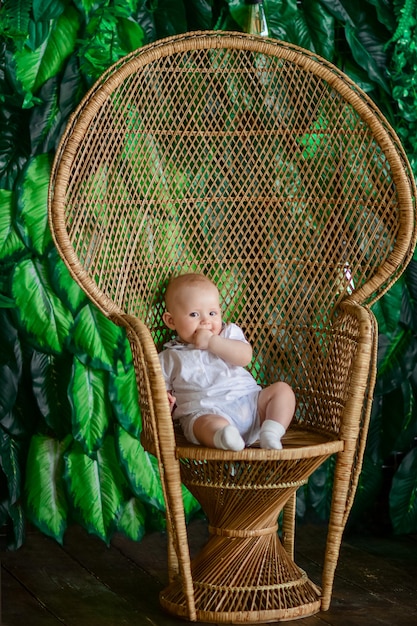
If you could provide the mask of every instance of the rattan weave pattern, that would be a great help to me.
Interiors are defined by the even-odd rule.
[[[134,359],[143,419],[143,444],[158,456],[168,512],[168,524],[174,549],[172,583],[160,598],[165,609],[191,620],[249,622],[290,619],[328,608],[341,535],[354,495],[362,461],[375,376],[377,330],[370,307],[398,278],[412,255],[416,238],[415,185],[404,151],[391,127],[366,95],[335,67],[313,54],[286,43],[234,33],[206,32],[176,36],[140,49],[111,67],[89,92],[71,118],[55,157],[49,196],[50,224],[56,244],[73,276],[103,312],[127,330]],[[236,454],[192,446],[173,430],[157,354],[167,336],[161,319],[163,290],[171,274],[194,270],[208,274],[219,285],[225,318],[240,323],[254,348],[253,374],[263,386],[280,378],[289,381],[297,395],[297,413],[280,452],[253,447]],[[319,464],[333,453],[338,457],[322,592],[302,574],[292,560],[293,536],[284,540],[285,552],[274,530],[278,513]],[[190,564],[181,499],[180,477],[203,505],[214,531],[202,555]],[[285,526],[292,535],[293,525],[286,520]]]
[[[160,285],[172,271],[194,267],[198,258],[198,269],[210,268],[215,279],[243,284],[235,295],[255,314],[262,301],[251,300],[254,252],[263,258],[256,268],[256,279],[265,282],[265,299],[279,287],[276,306],[283,318],[294,308],[303,310],[307,321],[321,312],[331,312],[348,287],[340,280],[347,262],[356,288],[374,279],[356,298],[370,300],[387,285],[383,270],[398,234],[399,222],[391,213],[399,194],[410,195],[410,181],[404,174],[402,164],[388,161],[384,151],[390,138],[380,118],[372,117],[355,91],[349,94],[355,105],[364,105],[359,112],[315,71],[322,67],[309,58],[310,72],[287,59],[289,50],[264,43],[268,56],[258,53],[259,42],[243,39],[250,50],[184,49],[178,41],[178,52],[162,57],[137,72],[138,58],[133,56],[120,76],[111,75],[77,119],[76,147],[65,197],[66,205],[89,203],[90,213],[67,214],[69,233],[77,257],[105,294],[124,311],[128,311],[152,325],[160,323],[158,314],[153,320],[152,303]],[[224,277],[220,269],[231,243],[234,247],[235,274]],[[143,262],[152,264],[152,283],[139,282],[138,269]],[[411,203],[400,229],[414,229]],[[116,259],[110,239],[102,240],[104,231],[120,243]],[[125,219],[112,223],[112,208],[116,204]],[[156,216],[159,222],[150,230],[137,228]],[[227,232],[219,230],[225,214],[230,224]],[[169,249],[171,265],[167,270],[163,253]],[[123,269],[123,277],[108,268],[109,256],[114,269]],[[344,79],[331,73],[334,83]],[[84,238],[75,237],[80,228]]]

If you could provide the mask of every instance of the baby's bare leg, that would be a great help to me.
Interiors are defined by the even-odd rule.
[[[245,444],[236,427],[231,425],[224,417],[213,414],[208,414],[200,416],[196,419],[193,425],[193,431],[194,435],[201,445],[220,449],[233,450],[242,450]]]
[[[289,385],[284,382],[276,382],[260,392],[258,399],[258,409],[260,417],[261,428],[260,439],[261,447],[268,448],[278,449],[282,448],[281,439],[289,425],[294,415],[296,402],[294,393]]]

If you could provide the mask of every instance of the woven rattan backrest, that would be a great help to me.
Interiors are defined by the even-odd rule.
[[[371,303],[391,285],[410,257],[414,243],[413,182],[401,149],[389,126],[363,93],[331,65],[292,46],[235,33],[193,33],[144,47],[109,70],[84,99],[67,128],[55,161],[50,197],[54,237],[71,270],[100,308],[107,313],[125,312],[138,316],[151,327],[158,344],[163,338],[161,291],[170,275],[190,270],[209,274],[219,286],[226,318],[239,322],[255,345],[261,379],[266,383],[276,372],[275,364],[267,367],[269,345],[286,329],[309,327],[318,330],[328,327],[335,307],[345,296],[361,303]]]

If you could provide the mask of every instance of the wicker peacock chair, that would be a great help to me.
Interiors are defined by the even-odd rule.
[[[415,186],[406,157],[393,130],[365,94],[335,67],[313,54],[288,44],[238,33],[202,32],[167,38],[136,51],[110,68],[89,92],[71,118],[56,155],[50,186],[50,222],[57,247],[73,276],[101,311],[127,330],[135,364],[143,421],[142,444],[158,457],[167,510],[171,542],[169,586],[161,593],[162,607],[181,618],[219,623],[280,621],[305,616],[328,608],[342,534],[355,492],[363,456],[375,376],[377,327],[369,307],[398,279],[413,252],[416,235],[414,207]],[[171,274],[195,270],[209,275],[220,287],[225,319],[239,322],[254,348],[253,373],[262,386],[282,378],[291,384],[297,395],[297,413],[280,452],[252,446],[241,452],[227,452],[190,445],[173,426],[157,353],[166,337],[162,316],[161,292]],[[321,589],[293,562],[295,491],[325,459],[337,454],[332,504]],[[210,538],[201,553],[190,562],[181,492],[181,480],[200,502],[209,522]],[[284,506],[281,539],[277,531],[277,518]]]

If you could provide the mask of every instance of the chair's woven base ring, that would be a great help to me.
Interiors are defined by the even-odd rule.
[[[213,611],[209,611],[199,608],[197,602],[196,613],[196,620],[199,622],[214,623],[218,624],[223,623],[239,624],[240,623],[264,623],[282,621],[288,621],[313,615],[319,612],[321,607],[321,594],[319,589],[312,583],[307,595],[311,597],[312,592],[316,596],[316,600],[293,606],[289,606],[281,608],[259,609],[248,610],[226,611],[219,610]],[[186,600],[180,589],[180,584],[174,582],[160,594],[160,603],[163,609],[172,615],[185,619],[187,619],[187,615]],[[262,607],[263,601],[262,596],[257,593],[257,600]],[[271,600],[268,596],[267,603]]]
[[[195,598],[197,621],[212,623],[260,623],[291,620],[312,615],[320,611],[321,605],[321,590],[309,579],[303,570],[292,564],[290,580],[275,582],[277,584],[228,587],[194,581]],[[180,580],[176,580],[160,593],[160,605],[168,612],[178,617],[187,618],[186,600],[182,590]],[[290,572],[284,567],[288,576]]]

